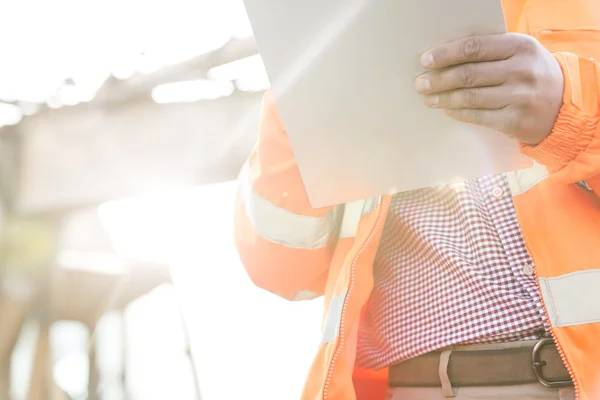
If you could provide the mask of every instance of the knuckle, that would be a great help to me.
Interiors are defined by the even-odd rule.
[[[475,83],[476,79],[476,75],[475,68],[474,64],[464,64],[459,70],[460,80],[463,86],[466,87],[472,87]]]
[[[455,109],[457,110],[452,110],[454,111],[456,115],[458,120],[468,123],[475,124],[477,125],[481,123],[481,117],[477,111],[478,110],[466,109]]]
[[[538,77],[536,72],[534,68],[527,68],[525,67],[520,69],[517,73],[518,78],[522,84],[523,84],[527,87],[536,87],[538,83]]]
[[[503,129],[506,133],[515,134],[519,131],[521,126],[522,120],[521,116],[519,112],[514,109],[507,117],[503,119]]]
[[[461,51],[463,56],[468,59],[476,59],[481,57],[483,53],[483,47],[481,39],[478,37],[469,37],[463,42]]]
[[[536,103],[535,98],[535,94],[530,90],[522,90],[518,92],[517,92],[516,96],[517,98],[518,104],[525,108],[529,108],[533,106]]]
[[[458,109],[463,107],[464,105],[464,97],[462,93],[458,92],[452,92],[449,96],[449,105],[451,108]]]
[[[517,48],[523,53],[531,53],[537,51],[537,42],[533,37],[526,35],[518,35],[516,40],[517,42]]]
[[[451,94],[453,93],[443,93],[439,95],[439,99],[440,103],[441,104],[450,108],[454,108],[456,102],[455,98],[456,97]]]
[[[529,86],[535,84],[537,80],[537,73],[535,65],[533,67],[528,57],[520,56],[514,57],[506,61],[506,68],[510,69],[511,72],[510,79],[513,84],[525,84]]]
[[[480,93],[479,90],[475,89],[468,89],[470,90],[465,90],[463,93],[465,106],[471,106],[469,107],[475,106],[479,104],[480,97]]]

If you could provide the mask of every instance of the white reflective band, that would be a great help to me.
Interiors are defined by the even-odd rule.
[[[312,300],[317,298],[321,296],[321,294],[309,291],[304,290],[299,292],[290,300],[293,301],[303,301]]]
[[[363,200],[355,201],[345,204],[343,217],[339,236],[340,238],[355,237],[361,217],[367,215],[377,208],[380,202],[380,197]]]
[[[340,238],[355,237],[359,222],[362,215],[362,211],[365,201],[363,200],[359,200],[345,204],[343,216],[341,225],[340,234]]]
[[[374,198],[366,199],[363,206],[362,213],[361,215],[364,216],[369,214],[375,210],[379,205],[381,201],[381,197],[376,197]]]
[[[303,290],[296,293],[296,295],[292,298],[286,297],[275,291],[269,291],[273,294],[274,294],[279,297],[289,301],[306,301],[315,299],[323,295],[319,294],[321,293],[317,293],[305,290]]]
[[[329,343],[335,339],[339,334],[343,306],[347,292],[347,289],[343,294],[336,296],[332,298],[327,312],[322,334],[321,344]]]
[[[328,243],[332,235],[337,233],[337,228],[342,215],[343,206],[338,206],[323,217],[315,217],[299,215],[283,209],[260,197],[246,180],[241,185],[242,200],[245,206],[247,214],[255,231],[266,240],[292,248],[307,249],[315,249],[325,247]]]
[[[553,278],[539,278],[543,298],[550,320],[552,327],[561,327],[600,322],[600,297],[598,293],[600,286],[600,269],[592,270],[568,274]]]
[[[549,173],[546,167],[534,161],[532,169],[530,168],[508,172],[506,174],[510,189],[513,196],[515,196],[526,192],[545,179],[549,177]]]

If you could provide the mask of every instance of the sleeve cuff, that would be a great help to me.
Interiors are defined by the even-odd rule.
[[[538,162],[548,167],[552,171],[558,171],[575,159],[580,153],[584,151],[592,140],[597,131],[598,125],[598,102],[594,60],[582,58],[570,53],[555,53],[554,55],[563,72],[564,82],[563,105],[559,113],[551,134],[536,146],[532,146],[520,143],[521,151]]]

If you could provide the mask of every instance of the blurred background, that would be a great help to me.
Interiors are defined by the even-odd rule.
[[[320,301],[291,304],[252,286],[236,255],[232,239],[232,213],[236,175],[255,142],[261,95],[270,86],[241,0],[0,0],[0,285],[0,400],[77,399],[297,399],[319,338],[321,307]]]

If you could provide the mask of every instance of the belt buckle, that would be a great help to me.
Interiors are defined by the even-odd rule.
[[[557,388],[571,386],[574,384],[571,380],[565,381],[547,381],[543,376],[542,368],[547,364],[541,360],[541,356],[540,353],[542,348],[548,345],[553,345],[555,341],[551,338],[543,338],[534,345],[532,352],[532,365],[535,377],[536,377],[540,384],[548,388]]]

